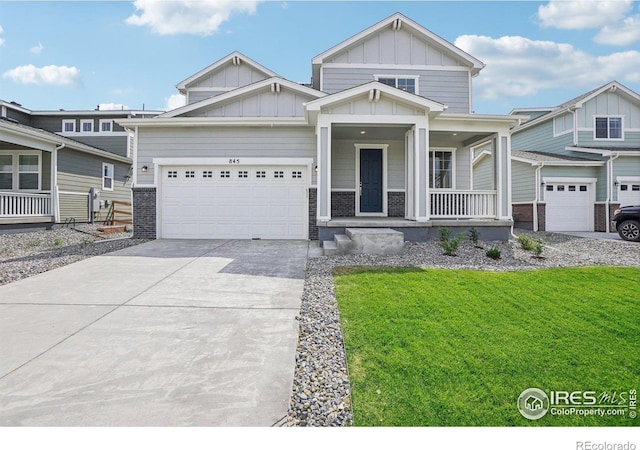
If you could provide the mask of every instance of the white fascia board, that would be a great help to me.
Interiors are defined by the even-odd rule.
[[[164,111],[156,110],[76,110],[70,111],[65,110],[63,111],[33,111],[31,114],[35,116],[63,116],[61,117],[70,116],[76,117],[85,116],[96,116],[100,117],[105,116],[109,117],[113,116],[114,120],[118,116],[145,115],[158,115],[164,113]]]
[[[588,96],[575,103],[575,107],[581,108],[585,103],[610,89],[619,90],[623,92],[635,100],[635,101],[640,102],[640,94],[637,93],[624,86],[616,81],[612,81]]]
[[[392,98],[408,104],[414,107],[418,107],[427,109],[432,112],[443,112],[447,107],[443,104],[417,95],[406,92],[376,81],[372,81],[367,83],[314,100],[305,104],[305,110],[310,112],[313,111],[319,111],[324,107],[343,102],[369,92],[371,89],[376,89]]]
[[[297,118],[293,117],[174,117],[168,117],[166,118],[136,119],[130,119],[116,120],[116,122],[127,129],[132,130],[136,127],[146,128],[175,126],[182,127],[231,126],[310,126],[304,117]]]
[[[3,101],[5,100],[0,100],[0,106],[3,106],[9,108],[28,114],[32,114],[32,111],[17,104],[9,102]]]
[[[473,72],[477,73],[485,67],[484,63],[432,32],[400,13],[396,13],[391,16],[353,36],[311,59],[313,64],[322,64],[324,60],[345,49],[370,35],[371,35],[386,27],[390,26],[394,21],[399,19],[402,23],[402,26],[407,26],[417,33],[422,35],[428,40],[430,40],[443,47],[456,55],[473,67]]]
[[[626,150],[620,151],[616,151],[615,147],[610,149],[598,149],[570,146],[568,146],[564,149],[566,150],[600,155],[604,157],[608,157],[614,154],[621,156],[640,156],[640,150],[637,151],[633,150],[632,151]]]
[[[205,99],[167,112],[158,116],[158,118],[175,117],[185,113],[210,106],[253,92],[257,91],[274,83],[277,83],[288,88],[300,93],[318,97],[326,96],[327,94],[305,86],[290,81],[279,77],[273,77],[268,79],[263,80]]]
[[[239,58],[241,62],[246,64],[270,77],[279,77],[279,75],[237,51],[235,51],[224,57],[177,84],[176,88],[181,91],[186,90],[188,84],[193,82],[200,78],[217,69],[230,61],[235,57]]]
[[[491,151],[487,150],[484,150],[472,160],[472,166],[474,166],[487,156],[491,156],[492,155]]]

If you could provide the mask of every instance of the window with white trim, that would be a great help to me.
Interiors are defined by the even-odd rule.
[[[113,120],[111,119],[100,119],[99,124],[100,128],[99,129],[100,132],[112,132],[113,128]]]
[[[429,188],[436,189],[453,189],[454,152],[451,150],[430,150],[429,169]]]
[[[375,77],[378,82],[415,94],[418,94],[417,84],[418,77],[402,76],[398,77],[390,76],[379,75]]]
[[[594,139],[599,140],[623,140],[623,121],[621,116],[596,116],[594,119]]]
[[[19,155],[18,160],[18,190],[40,190],[40,175],[39,171],[40,163],[40,156],[35,154],[29,155]]]
[[[104,163],[102,165],[102,189],[105,190],[112,191],[114,182],[114,164]]]
[[[66,119],[62,120],[62,131],[66,133],[70,133],[75,132],[76,123],[75,119]]]
[[[93,132],[93,129],[94,123],[93,119],[85,119],[80,121],[80,131],[83,133]]]
[[[13,155],[0,155],[0,190],[13,190]]]

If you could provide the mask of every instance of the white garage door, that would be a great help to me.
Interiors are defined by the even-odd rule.
[[[640,203],[640,181],[636,182],[622,182],[618,184],[618,199],[620,206],[639,205]]]
[[[160,237],[165,238],[190,239],[306,239],[308,235],[307,227],[308,217],[307,195],[308,175],[306,166],[269,166],[166,166],[161,169],[160,216]]]
[[[547,183],[545,193],[546,208],[545,210],[547,231],[594,231],[594,184],[566,183]]]

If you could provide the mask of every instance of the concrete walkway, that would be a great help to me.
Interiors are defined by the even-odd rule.
[[[298,326],[295,317],[299,312],[308,247],[307,241],[154,241],[103,256],[99,256],[0,287],[0,426],[272,426],[286,415],[293,381]]]
[[[557,232],[555,233],[579,237],[588,238],[600,240],[614,240],[623,241],[617,233],[595,232]]]

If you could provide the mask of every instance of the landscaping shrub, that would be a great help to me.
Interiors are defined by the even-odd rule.
[[[449,229],[445,228],[439,228],[440,242],[441,245],[445,251],[444,255],[451,256],[456,256],[456,252],[464,236],[462,234],[458,234],[455,238],[451,238],[451,233]]]
[[[497,248],[494,247],[486,251],[486,256],[492,259],[496,260],[500,259],[501,255],[501,251]]]

